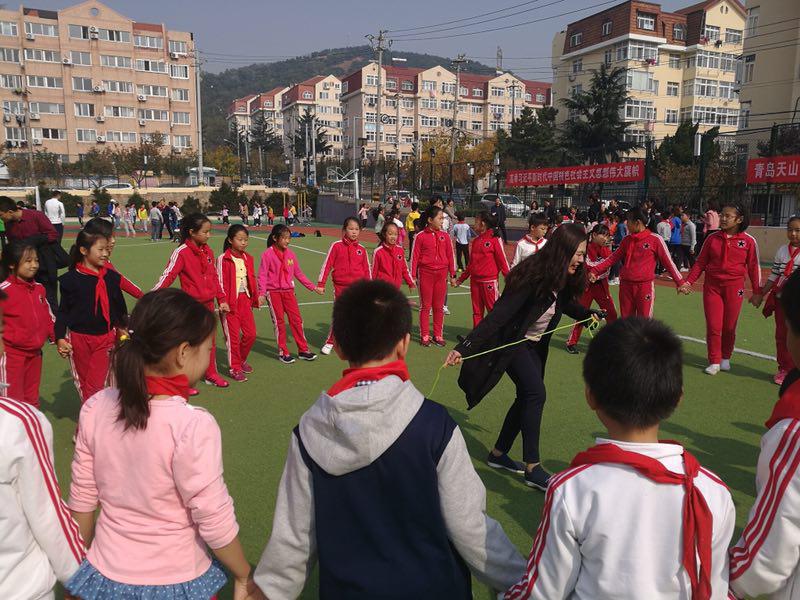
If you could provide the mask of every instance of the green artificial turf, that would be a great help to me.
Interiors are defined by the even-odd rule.
[[[192,401],[212,411],[222,430],[226,483],[234,499],[242,542],[250,562],[256,564],[269,536],[276,493],[292,429],[320,392],[335,381],[345,366],[335,355],[320,358],[314,363],[280,364],[268,309],[257,311],[258,338],[249,361],[255,370],[246,383],[234,383],[223,391],[201,385],[201,395]],[[777,388],[771,381],[775,362],[735,353],[732,371],[712,378],[701,372],[706,365],[704,344],[685,343],[685,398],[674,415],[662,428],[662,438],[678,440],[729,485],[737,510],[737,536],[754,499],[754,473],[763,425],[777,396]],[[525,486],[520,477],[491,470],[484,462],[515,391],[508,377],[477,407],[468,413],[464,398],[456,384],[457,370],[444,370],[433,399],[447,406],[463,431],[474,464],[487,489],[488,513],[502,524],[509,537],[526,557],[539,519],[544,495]],[[568,330],[554,335],[546,373],[547,397],[541,443],[544,466],[554,472],[566,467],[574,455],[593,443],[593,439],[604,431],[585,404],[580,359],[563,351]],[[65,497],[69,491],[72,439],[80,405],[67,365],[51,346],[45,347],[42,408],[54,425],[56,468]],[[148,290],[158,278],[175,246],[167,242],[152,244],[142,235],[134,239],[118,238],[113,257],[114,265],[131,280]],[[704,338],[701,294],[678,298],[673,288],[658,286],[655,314],[682,335]],[[324,343],[330,321],[332,295],[330,287],[323,298],[298,286],[297,293],[309,342],[315,351]],[[748,305],[743,306],[737,347],[774,356],[774,324]],[[428,392],[448,349],[412,345],[408,361],[412,379],[423,394]],[[449,293],[450,316],[445,319],[445,334],[450,346],[471,328],[471,307],[467,288]],[[293,239],[293,247],[306,274],[314,281],[325,252],[333,237]],[[253,231],[249,250],[257,260],[265,247],[266,233]],[[218,333],[218,366],[226,374],[224,340]],[[217,253],[221,247],[223,234],[216,230],[210,244]],[[303,598],[317,597],[315,581],[307,584]],[[485,587],[475,583],[475,598],[491,598]],[[373,232],[365,232],[363,241],[370,250],[375,245]],[[578,347],[584,352],[590,336],[586,331]],[[221,599],[231,598],[230,586],[221,594]],[[522,453],[519,439],[512,454]],[[290,337],[290,351],[297,351]],[[130,311],[134,300],[127,298]]]

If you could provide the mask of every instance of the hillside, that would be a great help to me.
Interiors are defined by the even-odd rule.
[[[291,85],[317,75],[333,74],[340,77],[345,76],[374,58],[374,54],[369,46],[359,46],[318,51],[308,55],[277,62],[253,64],[248,66],[229,69],[217,74],[204,73],[202,85],[202,100],[204,139],[209,146],[218,146],[227,134],[225,116],[229,103],[235,98],[268,90],[281,85]],[[392,57],[406,59],[402,66],[426,68],[438,65],[449,65],[450,59],[445,57],[409,52],[386,52],[383,58],[389,65]],[[469,62],[463,69],[468,72],[490,75],[495,70],[478,62]]]

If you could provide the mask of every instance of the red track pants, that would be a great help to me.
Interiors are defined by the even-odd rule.
[[[7,397],[30,404],[38,409],[40,405],[39,398],[39,391],[42,367],[42,350],[33,352],[18,350],[5,345],[5,352],[0,358],[0,378],[10,386],[2,393]]]
[[[778,369],[782,371],[789,371],[795,368],[793,359],[787,348],[787,329],[784,312],[779,300],[776,299],[774,316],[776,324],[775,332],[776,350],[778,365]]]
[[[473,319],[473,326],[476,327],[482,319],[485,311],[487,313],[491,311],[499,296],[498,281],[496,278],[495,280],[479,281],[472,280],[470,290],[472,303]]]
[[[609,285],[607,279],[603,279],[593,284],[589,284],[582,296],[579,303],[586,308],[590,308],[593,301],[597,303],[599,307],[607,313],[606,319],[607,323],[611,323],[617,320],[617,312],[612,298],[609,291]],[[576,324],[572,329],[566,345],[577,345],[583,329],[583,325]]]
[[[246,361],[256,338],[256,328],[251,297],[244,293],[239,293],[236,300],[235,313],[229,313],[222,316],[221,320],[225,336],[228,355],[228,363],[231,371],[238,371],[242,369],[242,363]]]
[[[304,334],[303,323],[294,290],[275,290],[267,292],[271,317],[274,325],[276,338],[279,349],[280,355],[289,355],[284,317],[288,317],[290,327],[299,352],[308,352],[308,344]]]
[[[205,376],[206,379],[213,377],[215,378],[219,376],[216,364],[216,339],[217,335],[216,326],[212,335],[212,347],[210,353],[209,365],[206,371]],[[216,314],[213,300],[204,304],[204,306],[215,314],[215,321],[216,319]]]
[[[69,332],[67,340],[72,346],[72,354],[69,359],[75,385],[82,403],[91,397],[106,386],[110,368],[110,354],[115,342],[116,334],[113,330],[107,334],[95,335]]]
[[[620,312],[621,317],[641,316],[647,318],[652,318],[655,296],[655,290],[654,281],[646,282],[628,282],[623,280],[620,284],[619,294]]]
[[[348,286],[346,285],[341,285],[334,283],[334,301]],[[326,344],[333,344],[334,340],[332,325],[331,325],[328,336],[326,340]],[[288,354],[288,350],[286,353]],[[291,319],[290,324],[291,326]],[[298,311],[299,314],[299,308]]]
[[[718,286],[706,280],[703,289],[703,302],[706,321],[706,335],[707,351],[709,364],[720,364],[721,359],[730,359],[734,348],[737,323],[744,297],[743,282],[724,286]]]
[[[420,334],[423,341],[430,339],[429,322],[431,310],[433,311],[433,335],[435,339],[443,339],[444,306],[447,290],[448,276],[447,269],[430,270],[419,268],[420,321]]]

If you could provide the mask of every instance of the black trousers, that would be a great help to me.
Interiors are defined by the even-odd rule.
[[[459,269],[464,269],[468,265],[469,261],[469,244],[463,244],[455,243],[456,253],[457,265]],[[461,262],[463,257],[463,263]]]
[[[496,449],[504,453],[509,452],[517,436],[521,431],[523,446],[523,463],[540,463],[539,443],[542,415],[546,397],[546,391],[544,383],[544,367],[536,343],[528,341],[518,347],[506,372],[510,376],[516,387],[516,399],[508,411],[495,445]]]
[[[503,222],[498,224],[498,228],[500,231],[503,242],[506,243],[508,242],[506,227],[505,222]]]
[[[57,273],[51,275],[48,272],[39,270],[34,279],[42,285],[45,289],[47,300],[54,315],[58,309],[57,292],[58,283],[57,278]]]
[[[64,227],[63,223],[56,223],[58,224],[53,224],[53,228],[54,227],[58,234],[58,242],[61,243],[63,236],[64,231]]]
[[[678,265],[679,268],[687,268],[691,269],[695,263],[696,253],[691,253],[691,247],[688,245],[680,245],[680,261]]]

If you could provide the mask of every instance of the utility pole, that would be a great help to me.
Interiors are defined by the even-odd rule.
[[[197,137],[198,159],[198,172],[197,176],[198,186],[204,185],[205,181],[204,173],[203,154],[202,120],[201,97],[201,74],[199,53],[195,43],[195,76],[196,92],[197,114]]]
[[[305,141],[305,165],[304,174],[305,180],[304,185],[308,185],[308,182],[310,178],[309,146],[309,137],[308,126],[309,124],[307,120],[304,127]]]
[[[396,163],[397,177],[396,186],[398,193],[401,188],[400,182],[401,178],[401,169],[400,165],[401,159],[400,141],[401,131],[401,120],[400,109],[401,97],[398,91],[394,96],[396,104],[396,141],[395,145],[396,153]]]
[[[456,66],[456,80],[454,92],[453,113],[453,118],[451,130],[451,146],[449,172],[449,198],[452,199],[453,191],[453,184],[454,180],[453,176],[456,148],[458,133],[458,116],[459,102],[460,74],[462,66],[466,61],[465,54],[461,53],[451,63]]]
[[[516,94],[517,90],[521,89],[521,88],[516,81],[513,81],[512,85],[508,87],[511,92],[512,98],[512,105],[511,124],[513,127],[513,123],[516,117]]]
[[[316,157],[316,114],[314,114],[311,119],[311,152],[310,175],[312,181],[312,185],[316,188],[317,182]]]
[[[250,129],[244,125],[242,131],[244,137],[245,159],[245,173],[248,185],[251,183],[251,177],[250,158],[249,154],[250,142]]]
[[[383,52],[389,49],[392,45],[392,41],[386,37],[388,30],[379,30],[377,37],[370,34],[366,36],[373,50],[377,55],[377,64],[378,68],[377,73],[377,101],[376,124],[375,149],[375,154],[374,161],[376,166],[380,158],[380,149],[382,125],[380,120],[382,109],[382,88],[383,84],[382,79]],[[376,168],[373,168],[372,179],[372,185],[373,191],[375,184],[375,174]]]

